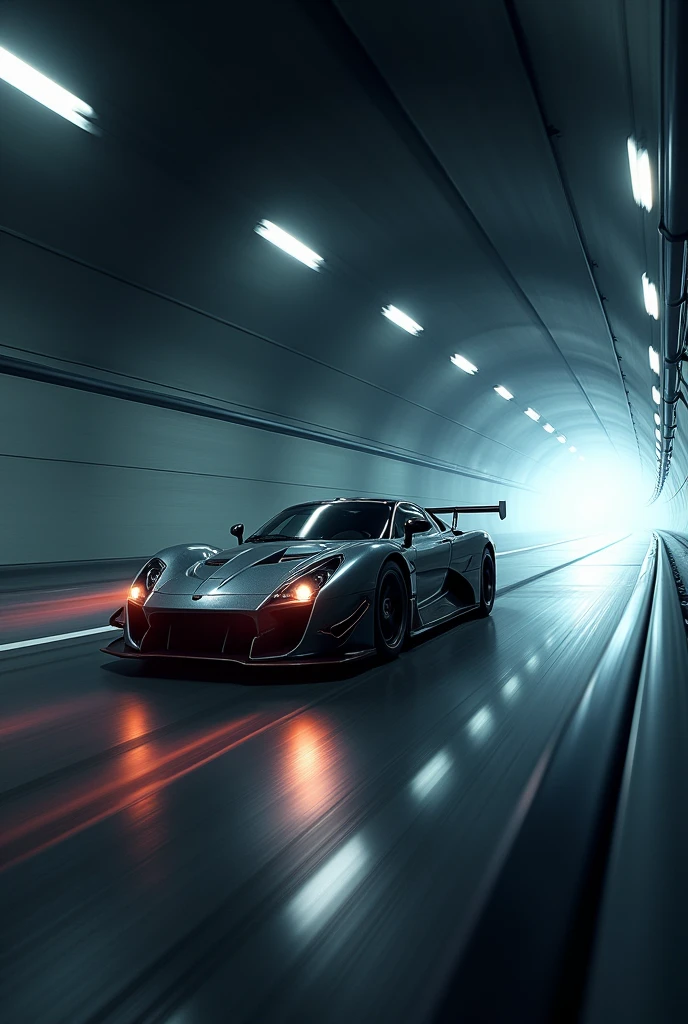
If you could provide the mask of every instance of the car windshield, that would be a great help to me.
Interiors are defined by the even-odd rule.
[[[284,511],[272,519],[247,540],[255,542],[273,540],[355,540],[381,538],[387,530],[392,513],[393,504],[384,502],[347,501],[321,504],[317,503],[295,506]]]

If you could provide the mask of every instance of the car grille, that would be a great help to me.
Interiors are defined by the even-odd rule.
[[[164,651],[177,654],[208,656],[212,655],[248,659],[252,642],[257,634],[256,624],[251,616],[240,613],[226,612],[194,612],[176,612],[154,613],[150,614],[150,626],[142,645],[142,651]]]

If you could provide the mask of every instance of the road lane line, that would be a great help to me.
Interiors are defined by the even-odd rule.
[[[536,545],[531,546],[518,549],[514,549],[507,551],[496,551],[496,557],[524,552],[567,543],[572,543],[597,536],[601,536],[602,535],[585,535],[574,538],[568,538],[559,541]]]
[[[0,644],[0,652],[12,650],[44,644],[57,642],[74,638],[94,635],[110,631],[119,631],[117,627],[108,625],[99,627],[62,634],[10,643]]]

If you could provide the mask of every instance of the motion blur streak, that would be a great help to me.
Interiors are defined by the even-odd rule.
[[[92,693],[73,700],[64,701],[51,705],[43,705],[21,713],[0,716],[0,738],[5,739],[18,734],[44,728],[49,725],[56,725],[62,721],[70,719],[77,713],[92,712],[98,707],[106,705],[106,699],[104,695]]]
[[[37,626],[49,626],[58,621],[64,621],[86,615],[96,615],[107,621],[115,607],[122,604],[126,597],[126,587],[106,590],[91,590],[65,597],[47,598],[43,596],[34,600],[17,602],[13,600],[11,605],[0,608],[0,625],[3,635],[6,631],[24,628],[31,629]]]

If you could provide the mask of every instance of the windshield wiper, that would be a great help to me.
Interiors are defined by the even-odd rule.
[[[298,538],[279,533],[275,534],[259,535],[255,535],[248,538],[246,542],[255,542],[268,541],[285,540],[294,541],[300,539]]]

